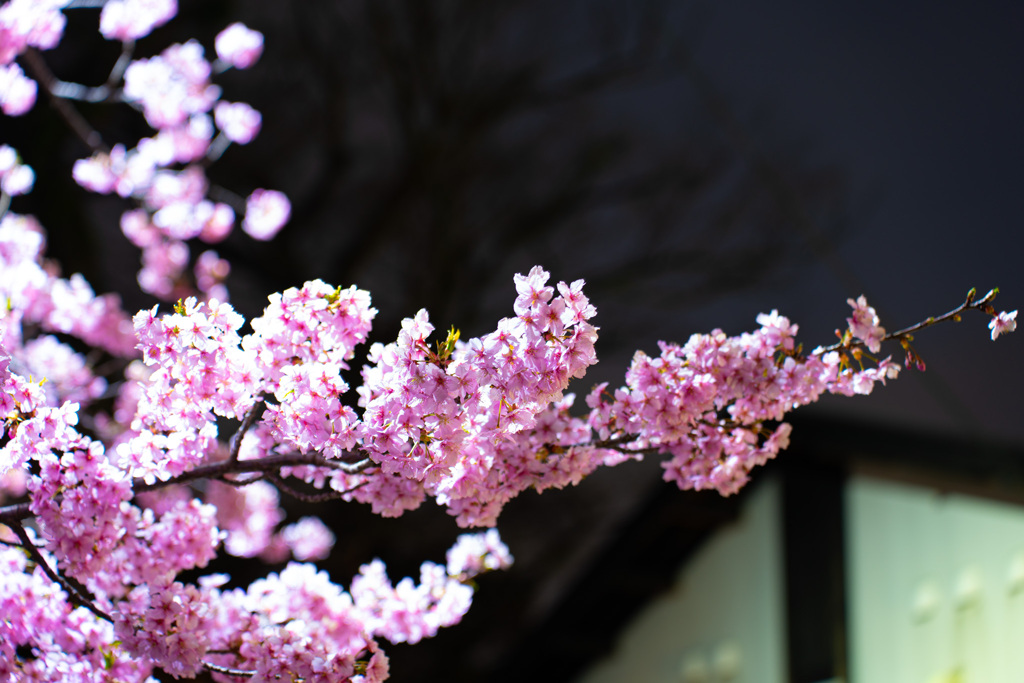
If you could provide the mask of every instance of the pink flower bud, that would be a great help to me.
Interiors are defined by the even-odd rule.
[[[1002,333],[1008,333],[1014,331],[1016,327],[1016,323],[1015,319],[1017,315],[1017,310],[1008,313],[1004,311],[993,317],[989,324],[989,328],[992,330],[991,337],[993,341]]]

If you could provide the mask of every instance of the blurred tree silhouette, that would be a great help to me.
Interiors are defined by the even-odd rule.
[[[554,5],[529,0],[418,2],[411,0],[306,0],[294,3],[185,0],[179,17],[140,44],[140,56],[193,36],[211,47],[213,35],[229,21],[241,20],[267,34],[266,55],[254,69],[221,76],[227,99],[249,101],[264,114],[263,134],[246,149],[232,149],[209,170],[212,180],[228,191],[267,186],[284,190],[293,200],[293,220],[276,241],[264,246],[238,234],[217,248],[234,265],[230,284],[237,305],[250,314],[261,308],[267,294],[318,276],[333,283],[356,283],[372,291],[382,315],[377,329],[390,336],[398,319],[426,306],[437,323],[479,332],[506,312],[510,275],[541,262],[559,279],[585,277],[595,301],[643,296],[647,305],[676,307],[757,282],[771,266],[794,255],[807,216],[835,218],[840,186],[833,172],[784,159],[769,163],[736,134],[726,106],[686,57],[687,32],[698,13],[686,4],[616,0]],[[86,149],[51,121],[24,133],[23,154],[45,180],[33,196],[34,209],[53,236],[58,260],[89,275],[98,288],[133,289],[120,260],[131,247],[114,243],[119,202],[69,190],[68,168]],[[102,82],[117,50],[95,51],[91,11],[72,13],[83,39],[66,41],[52,60],[59,77],[91,83]],[[109,142],[145,135],[144,121],[125,108],[81,108]]]
[[[376,338],[393,340],[399,319],[426,307],[438,327],[452,323],[468,334],[483,333],[510,311],[511,275],[542,263],[557,279],[587,278],[589,295],[601,311],[602,357],[610,357],[615,341],[632,351],[638,341],[628,329],[615,333],[617,312],[654,330],[664,311],[757,283],[777,265],[803,257],[808,235],[833,230],[841,213],[841,185],[834,171],[808,166],[795,157],[767,159],[737,126],[729,106],[686,55],[700,12],[688,3],[612,0],[568,4],[525,0],[299,0],[181,0],[180,16],[139,43],[139,57],[195,36],[211,51],[215,33],[237,19],[266,34],[266,52],[254,69],[220,76],[227,101],[247,101],[263,113],[263,131],[251,146],[229,150],[208,172],[224,198],[259,186],[283,190],[293,201],[292,220],[273,243],[258,243],[237,232],[216,248],[233,266],[228,283],[235,305],[249,317],[263,308],[266,295],[314,278],[369,288],[379,311]],[[498,593],[483,590],[469,617],[474,625],[392,654],[396,680],[503,680],[499,673],[516,653],[511,635],[522,641],[601,550],[601,536],[619,524],[660,469],[603,473],[604,481],[541,500],[526,496],[505,512],[502,528],[518,560],[514,576],[486,578]],[[18,210],[37,215],[51,236],[50,254],[69,271],[82,271],[98,291],[121,291],[130,310],[151,305],[133,286],[139,257],[116,226],[125,201],[88,194],[72,185],[70,166],[89,152],[45,106],[24,119],[6,120],[14,134],[6,136],[36,170],[40,181]],[[330,569],[342,578],[379,553],[397,573],[418,571],[412,562],[440,555],[455,533],[454,524],[436,509],[418,511],[401,520],[383,520],[346,505],[332,522],[340,539]],[[47,60],[59,78],[88,84],[103,83],[119,52],[115,45],[96,45],[94,13],[72,12],[67,38]],[[75,104],[109,142],[132,142],[149,133],[141,116],[127,108]],[[250,563],[229,568],[237,577],[265,570]]]

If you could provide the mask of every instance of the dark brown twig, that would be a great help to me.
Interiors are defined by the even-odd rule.
[[[254,473],[265,474],[277,471],[284,467],[295,467],[308,466],[339,470],[348,474],[358,474],[376,465],[368,457],[353,463],[325,458],[318,453],[286,453],[250,460],[223,461],[202,465],[182,474],[164,481],[157,481],[150,483],[136,480],[133,487],[135,493],[139,494],[202,479],[223,479],[226,475],[246,473]],[[28,502],[0,507],[0,524],[15,525],[21,520],[29,518],[33,515]]]
[[[920,322],[884,336],[880,341],[887,341],[908,338],[918,331],[942,322],[952,320],[959,321],[960,314],[969,309],[977,309],[987,313],[991,303],[998,292],[998,287],[989,291],[985,296],[978,300],[973,299],[976,293],[976,289],[971,289],[964,302],[959,306],[938,317],[930,317]],[[859,340],[853,339],[837,342],[829,346],[816,348],[811,355],[822,355],[831,351],[835,351],[846,348],[865,347],[865,343]]]
[[[257,672],[255,671],[240,670],[207,662],[203,662],[203,667],[212,673],[216,673],[224,675],[245,678],[251,678],[255,676]]]
[[[327,459],[317,453],[287,453],[251,460],[223,461],[199,466],[176,477],[152,483],[137,483],[134,488],[137,494],[200,479],[222,478],[224,475],[250,472],[267,473],[276,471],[283,467],[313,466],[341,470],[347,473],[353,473],[353,466]]]
[[[262,413],[262,408],[265,404],[261,395],[244,417],[238,429],[232,437],[229,443],[230,451],[228,462],[237,462],[242,441],[244,436]]]
[[[52,569],[29,537],[24,527],[16,522],[8,525],[18,537],[21,542],[21,547],[25,549],[33,560],[44,572],[47,576],[64,590],[73,604],[84,607],[100,618],[113,623],[112,618],[100,609],[79,590]]]
[[[105,84],[107,90],[112,92],[123,76],[133,56],[135,45],[135,39],[123,41],[122,47],[122,51],[109,76]]]
[[[342,491],[337,491],[333,490],[316,494],[307,493],[300,491],[287,483],[285,479],[276,474],[268,473],[265,478],[272,481],[279,490],[303,502],[312,503],[319,503],[341,499],[345,496],[366,485],[369,481],[364,481],[356,485]]]

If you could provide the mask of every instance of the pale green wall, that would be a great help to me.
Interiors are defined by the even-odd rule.
[[[1024,679],[1024,514],[1020,507],[959,495],[941,495],[931,490],[857,477],[847,488],[847,545],[851,683],[1021,683]]]
[[[846,488],[848,620],[850,683],[1024,683],[1024,507],[862,477],[853,477]],[[628,627],[606,659],[595,664],[578,683],[780,683],[785,680],[785,648],[778,485],[765,480],[746,503],[740,520],[717,533],[681,571],[671,592],[649,604]],[[722,658],[733,660],[733,674],[715,668]]]
[[[745,505],[740,520],[717,533],[679,573],[672,591],[645,608],[628,628],[606,660],[596,663],[578,683],[722,683],[782,683],[785,669],[779,505],[779,486],[771,480],[761,482]]]

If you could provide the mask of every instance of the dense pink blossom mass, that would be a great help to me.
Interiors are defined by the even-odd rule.
[[[389,672],[382,641],[414,643],[458,622],[470,607],[477,575],[509,567],[513,558],[494,528],[505,504],[522,492],[575,485],[597,468],[662,455],[665,479],[684,489],[740,490],[753,470],[789,445],[788,412],[825,394],[862,395],[898,376],[903,363],[879,356],[885,341],[901,342],[910,364],[921,366],[909,334],[972,309],[989,315],[992,340],[1015,329],[1016,312],[996,312],[993,291],[910,328],[888,334],[863,296],[848,301],[853,311],[837,344],[805,353],[796,341],[797,326],[776,311],[758,316],[755,330],[732,337],[717,329],[680,344],[661,342],[656,356],[637,351],[620,387],[602,382],[579,400],[569,387],[597,361],[595,313],[581,281],[554,281],[540,265],[514,278],[510,312],[488,334],[464,340],[454,328],[438,334],[425,309],[404,320],[395,341],[363,349],[377,312],[367,291],[312,281],[270,296],[263,314],[247,322],[227,301],[230,264],[208,248],[193,257],[192,244],[223,241],[241,214],[243,230],[256,240],[272,239],[290,219],[290,203],[279,191],[254,189],[236,200],[212,201],[205,169],[229,143],[246,144],[260,131],[260,114],[245,103],[225,103],[212,79],[221,69],[250,67],[263,51],[262,34],[235,23],[216,37],[214,64],[197,41],[171,46],[112,75],[119,101],[131,103],[156,132],[133,146],[98,144],[68,171],[82,188],[125,198],[122,233],[142,251],[139,287],[168,303],[128,315],[114,295],[97,295],[80,275],[65,277],[45,257],[45,231],[34,218],[9,211],[11,197],[31,191],[36,175],[12,146],[0,147],[0,387],[0,681],[150,681],[155,674],[187,679],[206,671],[218,680],[383,681]],[[313,502],[345,500],[393,517],[431,500],[447,509],[458,526],[489,529],[459,536],[442,564],[423,562],[418,577],[392,581],[381,559],[369,560],[344,589],[313,563],[328,557],[337,539],[319,517],[288,520],[281,495]],[[56,46],[62,35],[66,1],[12,0],[0,6],[0,105],[8,115],[23,115],[33,106],[37,85],[14,60]],[[109,0],[97,18],[101,35],[131,45],[178,12],[174,0]],[[201,571],[221,552],[284,566],[248,586],[231,586],[231,576]],[[350,388],[341,372],[361,363],[361,384]],[[48,84],[38,60],[32,59],[35,79]]]

